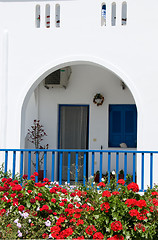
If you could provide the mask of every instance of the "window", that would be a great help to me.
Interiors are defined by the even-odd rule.
[[[56,27],[58,27],[59,29],[60,25],[60,5],[58,4],[56,4],[56,9],[55,7],[56,14],[55,18],[56,18],[55,22],[56,20]]]
[[[109,147],[120,147],[120,144],[123,143],[123,145],[127,145],[127,147],[129,147],[133,148],[137,147],[137,113],[136,106],[134,105],[110,105],[109,108]]]
[[[114,1],[112,4],[112,10],[111,21],[111,25],[114,26],[116,25],[116,4]]]
[[[35,22],[36,28],[40,28],[40,5],[36,5],[36,9],[35,13],[36,11],[35,16]]]
[[[46,10],[45,8],[46,14],[46,19],[45,20],[46,28],[50,28],[50,5],[48,4],[46,4]]]
[[[101,9],[101,26],[106,26],[106,5],[107,4],[103,3]]]
[[[122,4],[122,25],[126,25],[127,23],[127,4],[128,3],[124,2]]]

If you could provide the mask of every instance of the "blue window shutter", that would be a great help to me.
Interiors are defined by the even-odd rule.
[[[125,107],[124,112],[125,125],[124,126],[124,140],[128,147],[129,147],[133,148],[137,146],[137,113],[136,106],[134,105],[129,105]]]
[[[134,105],[110,105],[109,108],[109,147],[120,147],[121,142],[122,143],[126,143],[127,147],[136,147],[137,131],[137,113],[136,106]]]

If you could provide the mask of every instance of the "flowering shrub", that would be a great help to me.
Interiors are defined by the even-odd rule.
[[[144,196],[138,195],[139,188],[136,183],[131,183],[126,186],[124,180],[118,181],[118,184],[111,183],[116,186],[115,189],[108,186],[103,182],[92,187],[90,183],[87,187],[81,186],[71,187],[67,185],[62,187],[55,183],[51,184],[48,178],[44,178],[44,182],[35,183],[35,177],[39,173],[35,173],[31,176],[31,180],[27,180],[27,176],[23,175],[23,185],[21,186],[18,180],[14,180],[10,178],[2,178],[0,185],[0,237],[3,239],[46,239],[50,238],[55,239],[105,239],[109,240],[126,239],[158,239],[158,189],[156,185],[153,189],[148,189]]]

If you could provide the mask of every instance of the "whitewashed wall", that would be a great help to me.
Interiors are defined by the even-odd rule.
[[[17,148],[24,146],[25,132],[25,119],[24,112],[28,101],[34,90],[44,77],[52,71],[64,66],[72,64],[91,63],[94,65],[99,65],[110,70],[120,77],[128,86],[135,100],[138,111],[138,139],[137,144],[139,150],[158,150],[158,119],[157,104],[158,100],[157,87],[157,79],[158,73],[157,62],[158,50],[157,46],[158,40],[158,17],[157,13],[158,5],[158,0],[153,0],[151,4],[148,0],[127,0],[127,7],[128,11],[127,18],[127,26],[121,26],[121,7],[122,1],[116,0],[117,12],[116,27],[111,27],[110,10],[110,6],[113,1],[108,0],[107,5],[107,27],[101,27],[101,7],[102,1],[96,0],[60,1],[61,9],[61,28],[55,28],[55,12],[54,12],[56,1],[8,1],[0,0],[0,7],[0,82],[1,86],[0,93],[0,134],[1,132],[0,145],[1,148]],[[45,26],[45,7],[46,3],[50,3],[52,11],[52,24],[48,30]],[[41,29],[35,28],[35,8],[37,4],[41,4]],[[102,140],[98,137],[96,142],[91,141],[95,135],[92,131],[90,141],[90,147],[100,147]],[[147,161],[146,169],[150,168]],[[154,167],[155,177],[157,167]]]

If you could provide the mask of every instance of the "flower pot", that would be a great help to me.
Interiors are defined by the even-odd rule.
[[[39,181],[43,182],[44,172],[44,170],[38,170],[38,181]]]

